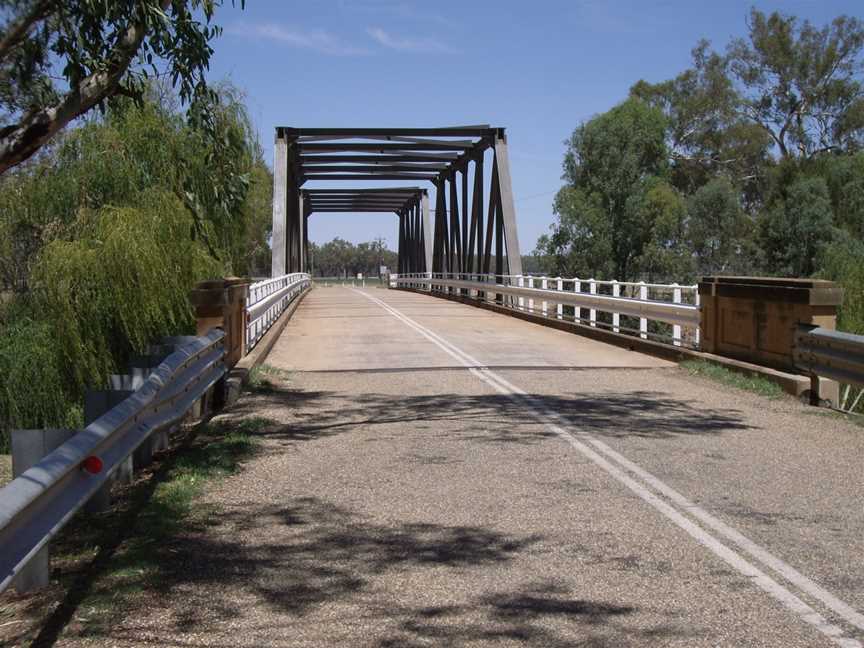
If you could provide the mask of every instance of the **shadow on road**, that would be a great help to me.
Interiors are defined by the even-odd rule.
[[[670,397],[664,393],[647,390],[631,391],[615,394],[607,392],[583,393],[572,396],[530,394],[526,397],[510,397],[498,394],[467,394],[452,393],[423,396],[365,393],[361,395],[332,391],[310,391],[283,389],[274,386],[254,399],[242,402],[236,411],[238,415],[252,414],[261,409],[309,409],[307,417],[298,416],[294,422],[269,430],[268,435],[292,441],[299,441],[346,432],[357,426],[365,427],[403,423],[419,427],[439,421],[457,421],[466,426],[466,437],[480,443],[537,443],[555,433],[537,426],[536,411],[547,411],[562,417],[572,428],[603,437],[640,437],[650,439],[663,439],[677,436],[712,435],[751,428],[736,409],[712,409]]]
[[[646,611],[627,604],[591,600],[557,581],[509,582],[446,594],[447,605],[420,604],[424,583],[441,583],[441,571],[461,582],[532,553],[544,539],[543,534],[511,535],[486,527],[373,521],[349,509],[315,497],[297,497],[272,506],[253,501],[222,507],[214,524],[173,530],[171,536],[149,548],[149,563],[159,572],[150,576],[133,610],[122,610],[123,622],[90,629],[88,642],[137,644],[145,632],[150,645],[234,646],[225,625],[242,618],[243,632],[255,636],[255,645],[286,645],[293,633],[313,631],[335,644],[345,641],[362,613],[362,623],[375,630],[360,643],[381,647],[433,645],[457,646],[514,642],[526,646],[608,646],[662,643],[689,633],[664,611]],[[414,433],[434,432],[435,422],[458,422],[446,434],[473,444],[535,444],[552,435],[531,412],[536,409],[554,411],[575,428],[603,437],[635,436],[657,439],[749,429],[738,411],[705,409],[651,390],[614,394],[599,392],[572,396],[529,395],[530,403],[496,394],[442,394],[419,396],[290,389],[290,383],[279,380],[260,385],[224,418],[229,425],[274,409],[287,413],[282,422],[272,420],[257,433],[287,447],[316,439],[394,423]],[[43,633],[39,645],[53,645],[84,599],[72,594]],[[333,635],[313,618],[325,610]],[[99,554],[109,559],[118,541]],[[411,595],[401,595],[394,579]],[[147,620],[139,625],[135,620],[138,612]],[[147,619],[152,608],[159,620]]]
[[[158,623],[145,625],[150,644],[234,646],[219,629],[220,625],[242,617],[243,634],[255,636],[254,646],[289,645],[292,637],[302,635],[316,645],[367,645],[380,647],[435,645],[460,646],[512,641],[525,646],[608,646],[683,636],[683,630],[673,622],[649,624],[628,622],[628,617],[639,611],[637,607],[583,599],[569,588],[545,579],[481,594],[470,586],[472,572],[479,575],[491,565],[503,565],[532,550],[542,535],[509,536],[487,528],[428,524],[382,524],[318,498],[303,496],[281,506],[237,505],[222,513],[219,531],[178,537],[162,555],[157,600],[172,602]],[[409,605],[422,600],[424,587],[441,587],[441,572],[469,586],[445,593],[446,605]],[[134,641],[144,629],[126,621],[121,628],[108,629],[103,639]],[[403,596],[398,588],[381,582],[393,576],[408,589]]]

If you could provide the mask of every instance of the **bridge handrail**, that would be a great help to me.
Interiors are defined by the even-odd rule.
[[[251,284],[248,289],[246,332],[246,348],[247,352],[253,348],[294,299],[311,285],[310,275],[306,273],[293,273]]]
[[[429,290],[456,289],[467,292],[468,296],[493,301],[498,294],[517,298],[511,307],[521,311],[535,312],[534,301],[542,304],[540,311],[547,316],[547,303],[551,303],[589,309],[588,325],[593,326],[607,326],[617,333],[626,328],[620,324],[620,315],[639,318],[639,336],[648,338],[648,320],[672,324],[672,340],[675,345],[682,345],[681,327],[694,328],[693,345],[698,346],[699,309],[697,287],[672,284],[650,284],[639,282],[624,282],[571,279],[555,277],[534,277],[526,275],[503,275],[460,273],[413,273],[398,275],[394,281],[397,286],[406,286]],[[649,299],[649,288],[661,289],[672,294],[673,301]],[[620,286],[631,286],[638,289],[639,297],[631,297],[621,294]],[[597,311],[613,313],[611,326],[597,320]],[[612,286],[613,295],[606,295],[596,292],[599,284]],[[695,303],[691,304],[683,303],[684,294],[689,294]],[[573,291],[563,290],[566,283],[576,284]],[[564,319],[560,307],[554,317]],[[586,285],[590,292],[582,292],[582,285]],[[540,282],[540,287],[535,287],[534,282]]]
[[[801,325],[796,332],[793,356],[796,367],[812,375],[828,378],[843,383],[864,387],[864,336],[822,328],[813,328]]]
[[[6,589],[16,575],[96,492],[131,454],[152,434],[180,422],[193,405],[225,374],[224,357],[224,332],[218,328],[179,347],[164,360],[134,393],[55,449],[0,490],[0,592]],[[92,474],[85,469],[85,461],[91,458],[101,459],[101,469]]]

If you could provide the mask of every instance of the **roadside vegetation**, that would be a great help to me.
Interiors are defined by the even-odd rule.
[[[146,604],[147,596],[155,596],[183,580],[186,554],[196,550],[195,537],[219,521],[219,505],[201,502],[201,495],[218,481],[237,473],[256,450],[259,432],[271,423],[267,419],[253,418],[240,421],[220,420],[200,425],[172,451],[139,476],[134,484],[121,490],[110,510],[99,514],[80,513],[52,546],[52,576],[58,580],[37,595],[7,600],[0,614],[0,644],[23,645],[38,639],[37,645],[50,645],[61,636],[92,638],[102,635],[133,606]]]
[[[864,22],[844,15],[821,27],[778,12],[766,14],[753,8],[747,18],[747,37],[732,39],[721,52],[702,40],[692,50],[692,66],[669,81],[638,81],[619,105],[579,125],[568,140],[563,166],[565,183],[553,201],[557,221],[533,253],[543,273],[610,280],[690,283],[705,275],[758,275],[825,278],[839,282],[846,292],[837,327],[849,332],[864,334],[864,33]],[[843,390],[846,400],[852,404],[860,390]]]
[[[279,383],[288,379],[288,372],[277,367],[264,363],[251,368],[248,377],[247,386],[250,391],[259,393],[272,392],[278,389]]]
[[[217,276],[261,273],[269,263],[268,235],[272,182],[239,91],[229,85],[220,85],[208,113],[218,122],[218,139],[197,127],[189,113],[178,110],[174,96],[153,86],[140,104],[124,98],[110,105],[105,113],[64,134],[36,159],[0,176],[0,285],[5,296],[0,311],[0,449],[7,429],[81,425],[83,390],[102,387],[110,373],[120,373],[131,355],[142,352],[161,336],[189,333],[194,325],[187,294],[196,281]]]
[[[755,393],[768,398],[775,399],[782,397],[784,393],[780,386],[760,376],[748,375],[730,370],[724,367],[706,360],[687,360],[679,364],[688,374],[709,379],[727,386]]]

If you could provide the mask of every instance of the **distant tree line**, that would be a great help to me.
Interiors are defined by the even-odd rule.
[[[355,244],[337,237],[331,241],[320,245],[310,242],[309,249],[309,258],[310,270],[314,276],[325,277],[351,277],[361,273],[365,276],[378,276],[380,266],[385,266],[394,274],[397,269],[397,253],[387,249],[384,239],[379,238],[369,242]]]
[[[586,278],[685,282],[709,274],[760,274],[802,277],[817,276],[841,281],[847,292],[841,320],[843,329],[864,333],[864,89],[862,82],[863,25],[857,18],[841,16],[822,28],[776,12],[768,15],[754,9],[749,14],[747,37],[733,40],[719,53],[703,40],[693,50],[693,66],[670,80],[657,83],[638,81],[622,103],[578,126],[568,141],[563,166],[565,184],[554,199],[555,224],[538,242],[534,258],[543,272]]]

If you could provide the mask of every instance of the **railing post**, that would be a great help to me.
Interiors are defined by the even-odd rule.
[[[581,308],[577,306],[574,306],[574,321],[581,324]],[[574,278],[574,293],[581,293],[581,282],[578,278]]]
[[[701,315],[700,317],[700,324],[697,325],[695,329],[695,348],[700,349],[701,322]],[[701,299],[700,294],[697,287],[695,298],[695,305],[699,308],[701,313]]]
[[[643,317],[639,317],[639,323],[640,337],[643,339],[647,339],[648,323],[647,319]],[[644,281],[639,281],[639,299],[647,301],[648,299],[648,287]]]
[[[613,328],[613,332],[617,333],[620,332],[620,314],[617,312],[613,312],[612,317]],[[620,297],[620,283],[616,280],[612,280],[612,293],[613,297]]]
[[[244,357],[246,350],[248,280],[234,277],[201,282],[190,292],[190,300],[194,307],[196,318],[196,335],[205,335],[214,328],[221,328],[224,332],[224,365],[229,372]],[[221,408],[231,397],[225,389],[229,385],[224,376],[191,411],[196,414],[211,407],[211,395],[215,397],[213,405]]]
[[[525,307],[525,301],[524,297],[519,296],[518,301],[519,310],[524,311]],[[520,274],[517,278],[517,285],[520,289],[524,287],[524,276]]]
[[[677,324],[673,324],[673,345],[677,346],[681,346],[681,326]],[[673,283],[673,303],[680,304],[682,299],[682,294],[680,286],[676,283]]]
[[[563,319],[563,305],[559,302],[556,306],[557,319]],[[557,279],[557,290],[562,293],[563,290],[563,279],[559,276]]]
[[[206,335],[212,328],[222,328],[225,334],[225,365],[231,369],[245,354],[246,300],[248,280],[235,277],[230,277],[223,279],[199,282],[190,293],[190,299],[194,307],[197,320],[197,335]]]
[[[596,327],[596,309],[592,307],[589,311],[589,322],[591,327]],[[596,282],[593,278],[589,280],[589,293],[596,296],[597,289]]]
[[[534,303],[534,302],[533,298],[529,298],[528,301],[528,308],[529,312],[533,313]],[[528,276],[528,288],[533,288],[534,286],[533,281],[533,277]]]
[[[541,303],[541,310],[544,317],[548,316],[547,315],[547,301],[543,300]],[[548,279],[544,276],[541,280],[541,287],[544,291],[548,289]]]

